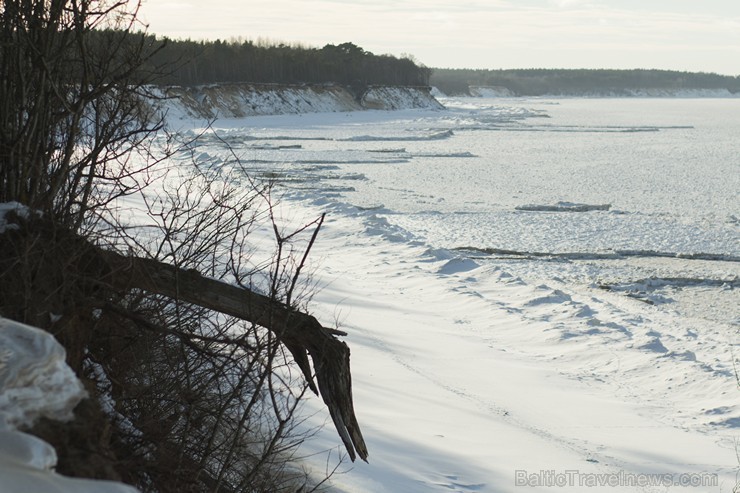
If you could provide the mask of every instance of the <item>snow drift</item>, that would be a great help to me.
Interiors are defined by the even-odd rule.
[[[271,84],[245,84],[223,84],[189,87],[176,86],[167,88],[163,95],[168,99],[165,105],[170,115],[180,115],[186,118],[190,117],[212,119],[217,117],[238,118],[249,116],[360,111],[366,109],[387,110],[412,109],[441,109],[445,108],[431,95],[431,87],[371,86],[358,95],[346,87],[335,85],[293,85]]]
[[[49,444],[31,435],[21,432],[17,428],[32,425],[35,420],[42,417],[58,420],[71,419],[73,409],[86,395],[82,385],[65,361],[65,352],[61,345],[47,332],[5,319],[0,318],[0,473],[2,493],[22,493],[33,492],[56,493],[137,493],[135,489],[118,483],[68,478],[57,474],[53,471],[57,461],[56,452]]]

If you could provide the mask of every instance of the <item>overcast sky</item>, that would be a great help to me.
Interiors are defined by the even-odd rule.
[[[204,39],[227,39],[240,36],[249,39],[267,38],[272,40],[301,43],[318,47],[350,41],[376,54],[410,54],[427,66],[463,68],[654,68],[740,75],[740,0],[247,0],[144,0],[141,16],[153,33],[179,38]]]

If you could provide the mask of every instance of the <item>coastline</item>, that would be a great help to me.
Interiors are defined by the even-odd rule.
[[[441,110],[445,108],[432,94],[432,88],[425,86],[370,86],[358,90],[337,84],[303,85],[233,83],[235,84],[215,84],[189,87],[171,86],[160,90],[165,101],[163,107],[174,119],[190,119],[241,118],[255,116],[382,110],[391,111],[413,109]]]

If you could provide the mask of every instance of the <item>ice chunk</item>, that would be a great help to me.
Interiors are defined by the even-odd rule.
[[[601,211],[607,211],[611,208],[611,204],[588,204],[565,202],[560,201],[553,205],[549,205],[529,204],[515,207],[516,210],[542,212],[578,212]]]
[[[72,410],[81,399],[85,397],[85,391],[73,372],[65,363],[65,351],[49,333],[5,319],[0,319],[0,420],[6,425],[13,427],[28,426],[41,416],[56,419],[67,419],[71,417]]]

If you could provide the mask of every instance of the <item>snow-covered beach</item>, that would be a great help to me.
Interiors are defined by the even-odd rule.
[[[447,110],[370,111],[218,119],[196,142],[195,152],[178,157],[180,163],[231,176],[239,168],[255,179],[275,180],[285,223],[303,224],[323,213],[328,213],[309,259],[315,293],[308,307],[324,324],[337,323],[351,349],[355,408],[369,448],[370,463],[344,464],[331,480],[335,492],[514,492],[519,491],[730,492],[738,485],[740,422],[737,376],[740,260],[738,111],[740,100],[563,100],[447,99]],[[301,449],[319,477],[340,451],[336,432],[329,424]],[[322,425],[327,417],[319,398],[307,400],[308,425]],[[172,117],[171,124],[190,136],[200,135],[202,122]],[[255,248],[269,256],[270,232],[255,231]]]
[[[736,100],[520,100],[450,99],[447,111],[367,112],[217,120],[213,130],[228,141],[250,174],[278,181],[289,216],[298,222],[327,211],[328,217],[312,253],[313,278],[319,288],[310,307],[321,320],[337,320],[351,346],[356,407],[370,449],[370,465],[358,464],[332,481],[338,491],[732,491],[736,484],[740,411],[736,370],[738,335],[738,157]],[[230,154],[205,134],[196,153],[200,166],[230,168]],[[336,448],[337,440],[330,427],[308,446],[313,451]],[[325,456],[316,456],[317,467],[323,467]],[[316,400],[317,420],[324,419]]]

